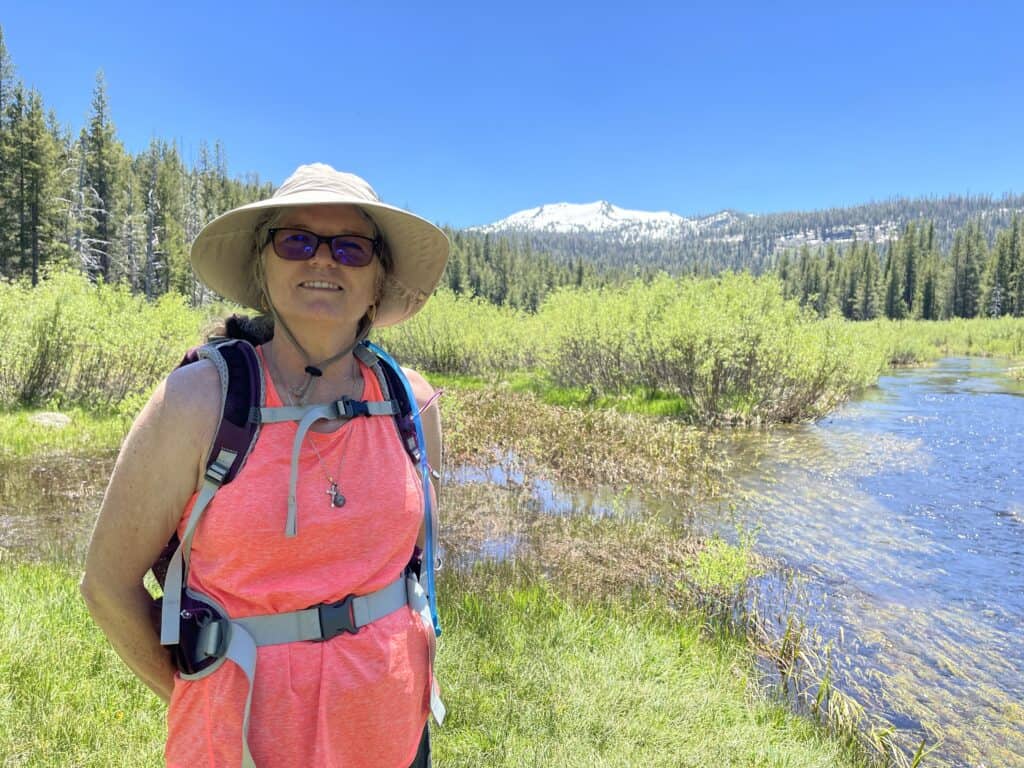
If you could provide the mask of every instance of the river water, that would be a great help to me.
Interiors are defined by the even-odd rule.
[[[984,358],[945,359],[933,367],[901,371],[885,377],[863,397],[816,424],[736,436],[731,447],[736,492],[706,519],[705,525],[729,536],[732,524],[757,531],[756,547],[785,565],[761,579],[755,598],[764,616],[800,615],[808,622],[808,635],[820,655],[829,649],[833,681],[875,716],[901,730],[904,745],[926,740],[937,745],[925,765],[1024,767],[1024,408],[1024,387],[1004,375],[1005,365]]]
[[[936,747],[924,765],[981,768],[1024,768],[1024,386],[1005,377],[1003,363],[966,357],[886,376],[863,396],[816,424],[737,434],[728,441],[734,487],[727,497],[696,514],[697,526],[732,537],[740,529],[757,531],[755,547],[780,565],[758,580],[751,600],[770,626],[774,617],[800,616],[807,624],[807,646],[829,657],[834,685],[862,705],[873,720],[894,725],[899,740],[911,749],[923,738]],[[80,562],[113,460],[108,458],[0,464],[0,552],[19,558],[58,557]],[[541,507],[554,514],[602,513],[600,501],[543,486],[536,489]],[[496,477],[453,474],[455,481],[508,482],[501,469]]]

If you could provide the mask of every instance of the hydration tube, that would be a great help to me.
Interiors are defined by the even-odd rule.
[[[373,342],[365,341],[365,345],[387,365],[395,371],[405,390],[407,400],[410,406],[410,415],[415,426],[417,441],[420,448],[419,470],[422,478],[425,516],[425,540],[424,561],[426,565],[426,588],[435,636],[440,637],[441,633],[436,603],[434,538],[430,478],[426,447],[417,401],[407,378],[401,368],[391,356]]]

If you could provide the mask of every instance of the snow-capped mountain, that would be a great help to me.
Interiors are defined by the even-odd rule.
[[[550,204],[518,212],[497,222],[471,229],[480,233],[522,232],[609,235],[628,240],[649,239],[672,239],[725,227],[735,219],[735,214],[724,212],[700,219],[687,218],[671,212],[653,212],[624,209],[605,201],[584,204],[560,203]]]
[[[908,222],[934,226],[935,243],[943,250],[950,249],[955,231],[971,220],[978,220],[989,239],[997,229],[1009,227],[1014,216],[1024,213],[1024,195],[1006,195],[1002,197],[952,195],[941,198],[897,198],[854,206],[807,211],[750,214],[728,209],[708,216],[687,218],[671,212],[651,212],[623,209],[605,201],[583,204],[557,203],[521,211],[492,224],[468,228],[470,233],[507,235],[527,242],[532,249],[555,255],[570,263],[581,257],[597,264],[606,263],[620,267],[628,262],[673,270],[698,264],[703,268],[749,268],[759,272],[771,264],[776,253],[831,245],[841,249],[855,243],[872,243],[877,249],[900,238]]]

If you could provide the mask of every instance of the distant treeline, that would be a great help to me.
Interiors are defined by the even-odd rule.
[[[151,298],[174,291],[198,305],[207,297],[203,287],[195,280],[188,262],[188,247],[205,223],[232,207],[270,195],[272,186],[253,175],[240,179],[228,176],[226,153],[220,142],[200,145],[196,162],[187,164],[178,145],[155,138],[144,152],[132,157],[117,136],[110,112],[102,72],[97,77],[87,124],[77,135],[61,125],[38,91],[27,89],[17,78],[0,29],[0,278],[27,279],[35,286],[47,268],[68,266],[108,283],[121,283]],[[523,248],[513,248],[504,238],[475,236],[448,229],[453,248],[447,279],[453,291],[477,295],[497,304],[534,309],[553,288],[564,285],[595,286],[603,282],[593,267],[579,259],[569,264]]]
[[[607,236],[597,233],[564,233],[515,230],[503,233],[514,239],[518,247],[527,246],[533,251],[547,253],[560,263],[574,263],[578,258],[602,271],[632,272],[638,263],[646,270],[707,277],[728,270],[761,274],[773,270],[782,251],[831,244],[843,250],[859,240],[882,248],[889,239],[897,237],[908,222],[934,221],[933,243],[943,252],[949,252],[958,231],[972,221],[977,223],[990,243],[998,230],[1009,226],[1014,215],[1024,211],[1024,195],[1006,195],[998,198],[988,195],[951,195],[939,198],[899,198],[847,207],[753,215],[729,210],[697,221],[694,229],[671,238],[660,238],[653,231],[609,248]]]
[[[71,265],[92,277],[125,284],[151,298],[174,290],[197,302],[203,299],[202,289],[194,279],[188,262],[188,247],[204,223],[225,210],[269,193],[272,188],[254,176],[241,180],[228,177],[224,149],[220,144],[200,146],[198,160],[188,168],[177,145],[155,138],[146,150],[133,158],[117,137],[109,111],[103,75],[98,73],[87,125],[75,136],[46,109],[41,94],[18,81],[0,30],[0,277],[27,278],[35,285],[46,267]]]
[[[824,313],[859,319],[912,317],[930,319],[1024,313],[1024,260],[1020,221],[1012,213],[1024,205],[1024,198],[993,199],[978,197],[919,201],[899,200],[847,209],[753,217],[741,214],[721,217],[712,232],[670,240],[643,239],[629,244],[588,235],[491,235],[447,229],[453,248],[444,281],[455,294],[476,296],[494,304],[533,311],[558,287],[596,288],[636,279],[652,280],[659,272],[708,276],[727,271],[775,272],[783,279],[788,294]],[[227,209],[269,195],[273,188],[253,174],[240,178],[228,176],[226,153],[220,142],[200,144],[195,162],[187,162],[177,144],[154,138],[146,150],[132,157],[118,138],[110,114],[103,75],[98,73],[87,123],[76,136],[46,109],[41,95],[18,81],[0,29],[0,278],[24,279],[35,285],[47,268],[70,267],[102,282],[122,284],[150,299],[174,291],[197,306],[210,296],[194,277],[188,261],[188,247],[204,224]],[[779,251],[778,243],[846,236],[850,221],[883,229],[913,214],[931,216],[927,223],[910,223],[886,244],[868,242]]]
[[[838,315],[854,320],[868,320],[878,318],[935,320],[953,318],[1024,316],[1024,225],[1020,216],[1015,216],[1008,227],[997,231],[991,247],[978,220],[973,220],[955,232],[951,247],[945,253],[938,247],[935,222],[908,223],[898,239],[890,240],[882,252],[872,244],[856,244],[842,252],[831,245],[813,251],[805,246],[797,254],[783,253],[775,270],[785,287],[785,296],[797,298],[823,316]]]

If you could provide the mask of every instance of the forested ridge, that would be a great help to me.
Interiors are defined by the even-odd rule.
[[[899,237],[891,239],[881,248],[869,243],[856,243],[844,250],[831,245],[812,250],[807,247],[781,254],[774,272],[783,280],[786,295],[813,307],[821,316],[837,314],[856,321],[878,318],[936,320],[950,318],[1024,316],[1024,223],[1019,215],[1013,217],[1008,227],[997,230],[991,245],[979,220],[973,219],[956,231],[950,249],[942,250],[937,241],[934,221],[907,223]]]
[[[791,295],[825,315],[836,314],[850,319],[975,317],[1024,314],[1024,247],[1018,210],[1024,209],[1024,197],[995,198],[980,196],[917,200],[897,199],[850,208],[756,216],[729,212],[704,231],[672,239],[643,239],[629,242],[593,235],[489,234],[445,228],[453,247],[445,279],[454,293],[478,296],[494,303],[533,311],[558,286],[592,287],[654,277],[657,273],[711,275],[727,270],[777,273]],[[155,137],[146,149],[133,156],[118,138],[102,72],[98,72],[86,123],[76,134],[46,108],[42,94],[17,79],[0,27],[0,279],[26,279],[34,285],[53,267],[78,270],[95,280],[125,284],[150,298],[174,291],[198,305],[210,296],[195,279],[188,262],[188,247],[205,223],[230,208],[271,194],[272,186],[255,174],[229,175],[226,148],[218,141],[200,144],[197,158],[186,159],[177,143]]]
[[[609,247],[609,233],[538,231],[519,224],[497,229],[492,225],[486,231],[498,232],[529,246],[568,261],[581,258],[602,268],[629,269],[636,263],[673,273],[713,274],[724,269],[748,270],[758,274],[772,269],[781,253],[807,245],[812,248],[831,244],[842,249],[860,241],[881,245],[898,236],[909,222],[932,221],[934,228],[934,241],[943,252],[952,246],[957,231],[969,222],[977,221],[990,242],[998,230],[1010,226],[1014,216],[1024,211],[1024,195],[1005,195],[998,198],[986,195],[921,198],[896,198],[841,208],[761,214],[756,215],[731,210],[689,219],[690,225],[665,238],[656,227],[641,227],[616,241],[616,248]]]

